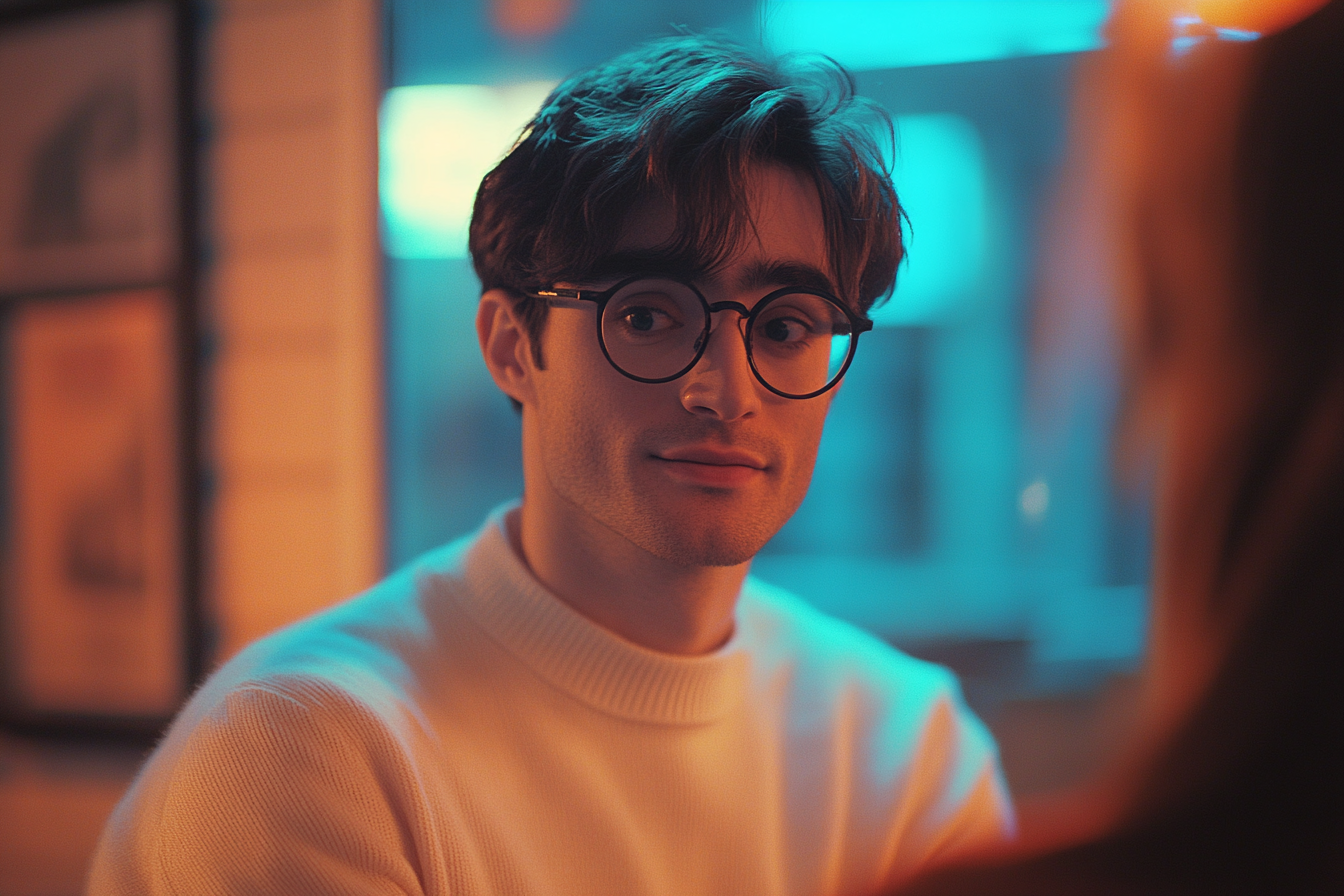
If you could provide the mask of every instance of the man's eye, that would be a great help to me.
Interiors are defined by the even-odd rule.
[[[666,312],[655,308],[644,306],[627,307],[621,314],[620,319],[627,328],[634,331],[644,333],[665,330],[675,325],[675,320]]]
[[[809,327],[799,320],[792,318],[777,317],[765,322],[761,329],[762,335],[769,340],[779,343],[796,343],[806,338],[809,333]]]

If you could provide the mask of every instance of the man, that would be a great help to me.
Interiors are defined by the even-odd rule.
[[[899,208],[844,76],[799,86],[739,49],[699,37],[659,41],[564,83],[547,101],[519,144],[481,185],[470,242],[483,290],[476,327],[493,380],[521,408],[525,489],[522,505],[497,512],[478,534],[430,555],[361,596],[256,643],[214,676],[183,713],[111,820],[92,873],[95,893],[832,893],[868,889],[949,854],[1002,838],[1011,824],[991,739],[963,707],[952,678],[745,576],[751,559],[803,500],[829,403],[876,297],[889,290],[900,255]]]

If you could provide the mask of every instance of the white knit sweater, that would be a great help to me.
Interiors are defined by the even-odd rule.
[[[1012,823],[991,740],[962,704],[953,679],[942,669],[912,659],[782,593],[749,579],[738,604],[735,635],[713,655],[691,658],[652,653],[599,628],[545,591],[513,554],[497,517],[477,536],[432,553],[363,595],[257,642],[215,674],[184,710],[108,821],[91,873],[91,894],[706,894],[816,894],[861,891],[943,854],[1006,836]]]

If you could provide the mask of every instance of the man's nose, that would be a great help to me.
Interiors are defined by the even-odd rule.
[[[704,354],[682,381],[681,400],[684,407],[693,414],[725,422],[733,421],[756,415],[761,407],[761,388],[751,369],[747,354],[743,328],[746,323],[736,311],[716,311]]]

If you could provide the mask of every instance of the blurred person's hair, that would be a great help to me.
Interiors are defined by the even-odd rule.
[[[752,230],[746,193],[750,169],[761,164],[782,164],[803,173],[818,189],[831,271],[839,297],[864,314],[892,289],[902,253],[901,211],[878,138],[891,132],[890,118],[879,106],[856,96],[852,77],[834,62],[766,59],[717,36],[683,35],[656,40],[564,81],[551,93],[514,148],[483,180],[475,201],[468,245],[483,289],[512,290],[538,362],[547,306],[523,293],[602,275],[601,264],[617,243],[632,207],[646,199],[667,200],[676,219],[672,242],[658,253],[661,260],[679,270],[704,274],[727,261]]]
[[[1190,885],[1226,892],[1344,891],[1344,764],[1339,761],[1338,733],[1344,729],[1344,353],[1344,0],[1335,0],[1297,24],[1231,51],[1249,54],[1227,159],[1226,288],[1216,298],[1227,305],[1219,366],[1228,369],[1228,389],[1237,389],[1230,425],[1214,436],[1208,455],[1167,522],[1169,564],[1193,569],[1173,575],[1169,589],[1199,581],[1199,593],[1164,593],[1160,599],[1191,605],[1190,624],[1206,626],[1215,643],[1214,669],[1153,764],[1135,803],[1137,816],[1162,820],[1149,834],[1163,838],[1183,829],[1184,856],[1170,858]],[[1163,263],[1150,259],[1155,303],[1199,300],[1163,277]],[[1195,190],[1184,200],[1217,215],[1224,203]],[[1182,339],[1157,327],[1156,341]],[[1149,238],[1148,253],[1172,253]],[[1176,187],[1160,179],[1153,188]]]
[[[1185,392],[1186,400],[1167,407],[1169,432],[1182,432],[1184,456],[1164,455],[1156,539],[1152,687],[1178,692],[1126,767],[1100,792],[1117,800],[1087,834],[1059,835],[1072,819],[1055,817],[1054,843],[926,877],[906,892],[922,894],[1084,893],[1344,893],[1344,764],[1339,760],[1344,696],[1344,0],[1333,0],[1286,29],[1243,43],[1208,39],[1182,59],[1164,59],[1160,76],[1122,98],[1103,85],[1101,96],[1142,106],[1148,134],[1109,128],[1109,138],[1141,144],[1125,229],[1132,241],[1136,310],[1130,349],[1136,375],[1154,391]]]

